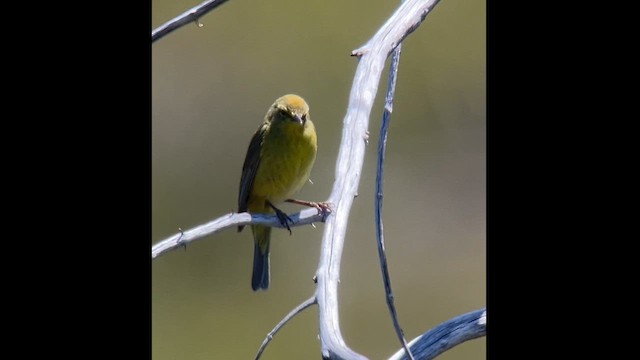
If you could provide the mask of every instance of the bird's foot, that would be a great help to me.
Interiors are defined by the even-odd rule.
[[[293,224],[293,220],[284,212],[278,209],[275,209],[276,215],[277,216],[279,220],[281,225],[285,227],[289,232],[291,236],[292,232],[290,228],[289,223]]]
[[[326,202],[316,202],[308,201],[293,199],[287,199],[286,202],[288,202],[306,206],[316,208],[318,211],[318,215],[322,215],[324,221],[326,218],[332,211],[333,204]]]
[[[294,223],[292,219],[284,212],[279,209],[269,202],[267,200],[267,205],[269,205],[275,212],[275,213],[279,220],[280,224],[288,230],[291,236],[292,232],[289,223],[293,224]]]

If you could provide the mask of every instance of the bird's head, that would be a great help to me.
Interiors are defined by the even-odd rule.
[[[302,97],[293,94],[289,94],[281,97],[276,100],[270,109],[267,116],[272,121],[293,121],[303,126],[305,125],[309,117],[309,109],[308,105]]]

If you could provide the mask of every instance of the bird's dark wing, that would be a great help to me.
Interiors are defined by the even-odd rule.
[[[267,124],[263,123],[253,136],[249,145],[242,170],[242,174],[240,182],[240,186],[238,202],[238,212],[243,212],[247,211],[249,197],[260,161],[260,156],[262,144],[267,128]],[[239,226],[238,231],[242,230],[245,226]]]

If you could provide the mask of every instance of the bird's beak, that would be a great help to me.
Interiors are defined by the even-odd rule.
[[[300,115],[296,114],[295,113],[293,117],[294,119],[294,120],[302,125],[304,124],[304,122],[301,117]]]

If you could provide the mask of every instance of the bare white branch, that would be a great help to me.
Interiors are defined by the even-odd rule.
[[[151,254],[153,259],[167,252],[186,245],[195,240],[203,238],[229,228],[235,228],[236,226],[253,224],[268,225],[274,227],[283,227],[276,215],[250,214],[246,212],[242,213],[232,213],[224,215],[203,225],[198,226],[186,231],[178,233],[155,244],[152,248]],[[317,222],[323,222],[328,214],[324,213],[318,213],[318,210],[314,208],[309,208],[294,214],[289,215],[294,224],[289,224],[290,227],[305,225]]]
[[[445,351],[466,341],[486,335],[486,307],[478,310],[461,315],[451,319],[420,335],[409,343],[411,351],[416,358],[423,360],[429,360],[434,358]],[[388,360],[407,360],[404,349],[401,349]]]
[[[343,123],[342,138],[336,166],[335,182],[328,201],[334,204],[334,213],[325,223],[320,262],[316,274],[317,280],[316,297],[319,308],[321,351],[324,359],[367,359],[349,348],[344,341],[340,332],[337,289],[340,276],[340,264],[350,210],[358,188],[364,159],[365,147],[368,137],[369,117],[377,91],[383,67],[388,56],[405,37],[416,29],[439,0],[405,0],[395,12],[370,40],[361,48],[351,53],[359,58],[359,63],[355,74],[347,111]]]

